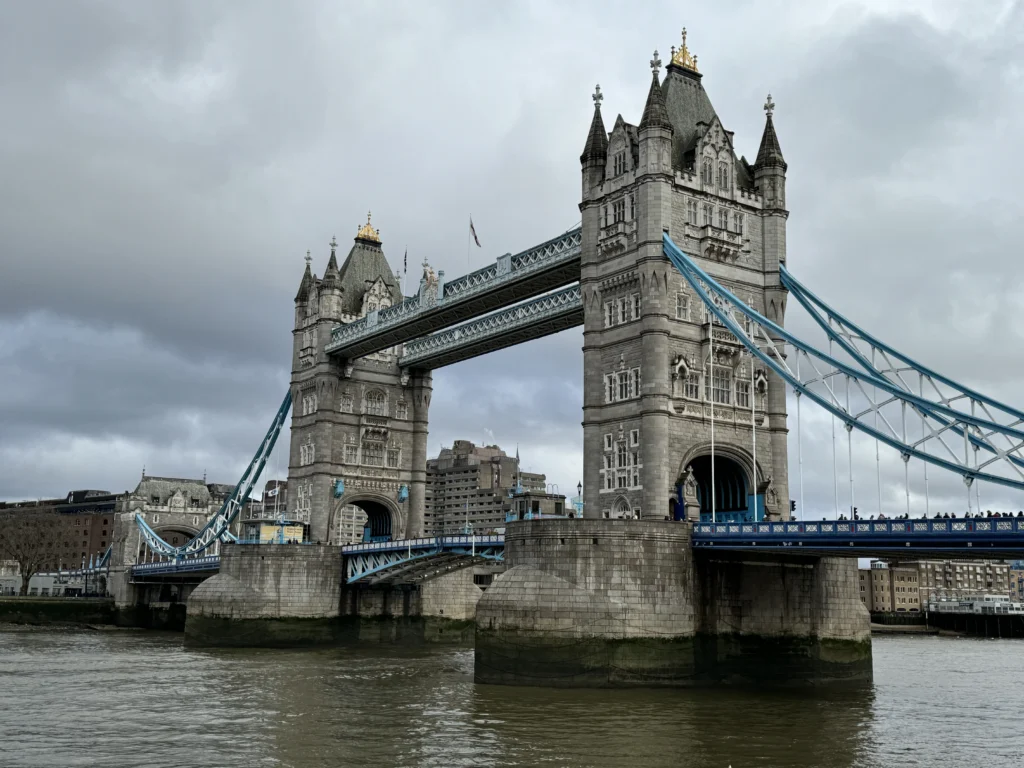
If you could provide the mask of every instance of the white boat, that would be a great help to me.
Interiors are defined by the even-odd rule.
[[[943,598],[934,599],[928,602],[928,608],[929,612],[980,615],[1024,615],[1024,603],[1012,601],[1009,597],[1001,595],[982,595],[977,597],[965,599]]]

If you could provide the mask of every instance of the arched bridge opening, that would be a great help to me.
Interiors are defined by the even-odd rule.
[[[712,457],[708,454],[695,457],[689,464],[688,470],[692,472],[693,484],[699,511],[699,519],[703,522],[728,522],[751,521],[755,519],[756,499],[745,468],[733,458],[720,455],[714,457],[714,471],[712,471]],[[679,481],[685,496],[686,476]]]

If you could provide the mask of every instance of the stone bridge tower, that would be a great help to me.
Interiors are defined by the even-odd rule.
[[[296,299],[291,387],[293,397],[287,505],[294,518],[309,525],[308,540],[334,544],[340,508],[351,503],[365,510],[372,536],[396,538],[421,535],[423,523],[428,412],[431,390],[431,373],[398,369],[398,349],[389,349],[355,360],[339,360],[324,353],[333,327],[403,301],[398,279],[385,258],[379,231],[371,226],[369,214],[341,267],[337,266],[337,243],[332,239],[329,260],[322,279],[312,274],[309,254]]]
[[[598,86],[592,123],[582,156],[582,283],[584,306],[584,477],[587,517],[698,518],[723,520],[789,518],[786,401],[784,383],[749,356],[735,337],[711,319],[698,297],[662,253],[664,231],[709,273],[755,309],[782,325],[787,295],[779,282],[778,267],[786,258],[785,164],[773,124],[771,96],[765,106],[767,119],[755,164],[735,154],[733,132],[726,130],[704,90],[696,58],[687,50],[685,30],[681,49],[673,49],[663,84],[657,51],[651,63],[653,73],[644,111],[638,127],[617,116],[610,134],[605,131]],[[712,428],[714,432],[714,470],[712,474]]]

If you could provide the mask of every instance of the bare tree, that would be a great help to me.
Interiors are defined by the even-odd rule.
[[[20,595],[27,595],[30,577],[47,568],[56,566],[60,560],[60,548],[66,526],[66,520],[59,514],[51,509],[38,509],[0,510],[0,559],[17,561],[22,581]]]

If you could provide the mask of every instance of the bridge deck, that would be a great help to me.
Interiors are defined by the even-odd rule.
[[[916,519],[865,521],[795,521],[768,523],[695,524],[692,539],[694,549],[737,550],[854,557],[883,557],[976,559],[1017,556],[1024,551],[1024,517],[1016,518]]]

